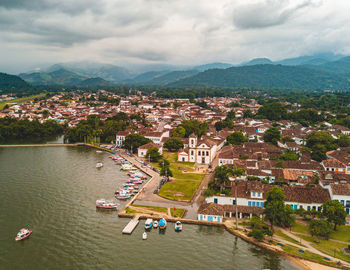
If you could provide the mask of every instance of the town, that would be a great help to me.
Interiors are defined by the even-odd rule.
[[[302,238],[314,253],[347,266],[347,252],[338,247],[346,244],[347,239],[341,244],[336,241],[339,257],[334,256],[333,249],[324,249],[311,241],[308,233],[316,217],[320,216],[318,227],[325,227],[334,222],[334,227],[348,224],[348,217],[339,220],[330,218],[325,222],[323,214],[328,203],[335,201],[343,208],[345,215],[350,215],[350,129],[345,116],[339,120],[334,112],[303,108],[297,103],[272,101],[261,104],[254,98],[239,97],[165,98],[157,97],[154,93],[147,95],[135,90],[133,94],[122,95],[100,90],[92,93],[81,91],[44,95],[16,103],[16,97],[2,96],[4,105],[0,117],[43,123],[48,120],[65,127],[64,143],[81,142],[119,152],[141,168],[147,166],[156,170],[155,181],[123,210],[124,214],[154,214],[160,214],[158,209],[177,209],[177,217],[212,223],[224,223],[236,229],[240,228],[259,241],[270,234],[261,224],[255,228],[245,221],[264,218],[266,202],[277,187],[282,191],[284,204],[297,220],[294,226],[300,232],[288,231],[282,227],[292,227],[292,221],[281,221],[276,223],[275,235],[282,245],[287,243],[296,250],[303,245],[295,245]],[[328,238],[336,232],[326,228],[325,232],[312,232],[317,236]],[[161,184],[162,176],[167,178]]]

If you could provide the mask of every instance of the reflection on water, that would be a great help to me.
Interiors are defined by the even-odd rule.
[[[141,239],[144,229],[142,220],[132,235],[122,235],[121,231],[130,219],[118,218],[116,211],[96,211],[95,202],[98,198],[112,199],[114,190],[120,187],[127,177],[105,153],[99,154],[95,150],[83,147],[27,147],[0,149],[0,269],[107,269],[239,269],[296,269],[283,258],[249,244],[218,227],[183,224],[183,231],[179,233],[174,231],[174,224],[169,223],[165,232],[153,229],[149,232],[147,241]],[[18,230],[29,225],[34,231],[30,239],[17,243],[13,240]],[[105,165],[98,171],[95,167],[97,161],[102,161]],[[127,202],[120,202],[120,209]]]

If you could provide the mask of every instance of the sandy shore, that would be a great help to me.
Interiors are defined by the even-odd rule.
[[[292,257],[288,257],[289,260],[293,262],[293,264],[301,269],[306,270],[335,270],[340,269],[324,265],[309,261]]]

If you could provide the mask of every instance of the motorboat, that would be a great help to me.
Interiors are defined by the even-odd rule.
[[[27,238],[32,234],[32,230],[26,229],[27,228],[23,228],[17,233],[17,237],[16,235],[15,240],[18,241],[23,240]]]
[[[145,240],[147,239],[147,233],[145,231],[142,236],[142,239]]]
[[[126,164],[122,165],[120,169],[122,170],[129,171],[132,167],[133,166],[129,164]]]
[[[180,221],[176,221],[175,226],[175,231],[182,231],[182,223]]]
[[[98,150],[97,149],[96,153],[102,153],[104,151]]]
[[[131,196],[130,192],[129,192],[125,190],[121,190],[118,195],[114,196],[118,199],[121,200],[125,200],[130,198]]]
[[[148,230],[152,228],[153,220],[154,219],[147,219],[145,222],[145,229]]]
[[[165,219],[163,218],[159,220],[159,228],[162,230],[166,229],[167,223]]]
[[[109,201],[104,199],[100,199],[96,201],[96,208],[104,209],[108,209],[115,210],[117,209],[117,204],[112,202],[113,201]]]
[[[103,163],[101,162],[97,162],[96,167],[96,168],[100,168],[103,167]]]
[[[153,228],[158,228],[158,222],[156,219],[153,223]]]

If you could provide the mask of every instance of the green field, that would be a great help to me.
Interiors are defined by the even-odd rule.
[[[171,215],[174,217],[177,217],[182,218],[185,212],[185,210],[184,209],[176,208],[177,209],[171,208],[170,211],[171,211]]]
[[[151,210],[157,212],[162,212],[167,214],[168,213],[168,209],[165,207],[150,206],[138,205],[131,205],[134,207],[143,208]]]
[[[275,236],[276,235],[287,241],[298,245],[303,246],[303,245],[299,243],[301,242],[299,242],[285,234],[281,231],[279,230],[275,230],[274,234],[275,232]]]
[[[28,102],[35,99],[35,98],[39,98],[44,96],[47,94],[40,94],[36,95],[25,97],[20,98],[7,101],[4,101],[0,102],[0,110],[2,110],[5,106],[5,105],[9,103],[13,103],[20,104]]]
[[[170,168],[172,172],[175,179],[172,182],[166,183],[163,185],[158,194],[163,197],[173,200],[184,201],[188,201],[192,199],[193,195],[198,187],[205,176],[204,174],[195,173],[194,163],[188,162],[177,162],[177,153],[164,152],[163,154],[164,158],[170,162]],[[155,163],[152,165],[160,169],[159,163]]]

